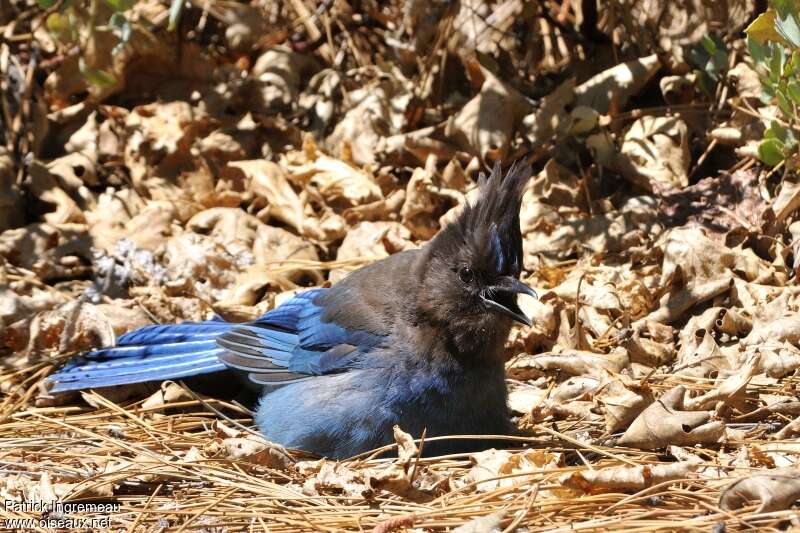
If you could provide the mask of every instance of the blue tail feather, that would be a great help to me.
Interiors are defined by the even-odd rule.
[[[171,368],[166,372],[154,372],[150,374],[126,374],[114,376],[104,376],[100,378],[85,377],[73,382],[60,381],[50,389],[52,393],[103,387],[114,386],[151,381],[158,381],[168,379],[176,379],[195,376],[223,370],[227,367],[218,361],[215,356],[212,362],[199,364],[193,363],[191,367]]]
[[[216,320],[206,322],[148,326],[121,336],[117,346],[92,351],[84,354],[47,379],[54,384],[50,391],[56,392],[187,377],[223,370],[227,367],[217,357],[224,349],[218,346],[215,339],[234,325]]]

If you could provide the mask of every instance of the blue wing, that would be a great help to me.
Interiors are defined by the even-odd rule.
[[[324,319],[326,309],[321,297],[330,289],[314,289],[300,294],[253,322],[234,327],[219,336],[216,340],[217,344],[227,350],[218,357],[228,366],[248,372],[251,380],[263,385],[282,385],[312,376],[341,372],[355,364],[359,358],[380,344],[384,339],[383,335],[360,330],[353,330]]]
[[[311,376],[343,371],[383,340],[383,336],[362,331],[352,331],[331,322],[323,321],[325,306],[317,302],[328,289],[314,289],[299,294],[255,321],[244,324],[231,324],[218,319],[204,322],[148,326],[121,336],[116,346],[88,352],[76,358],[47,380],[54,384],[50,391],[57,392],[187,377],[218,371],[231,367],[246,371],[255,383],[270,385],[281,385]]]

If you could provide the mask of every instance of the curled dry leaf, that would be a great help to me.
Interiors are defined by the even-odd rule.
[[[773,440],[782,440],[797,436],[800,432],[800,416],[791,421],[772,436]]]
[[[620,157],[616,160],[618,167],[623,176],[634,184],[650,192],[657,192],[671,188],[682,188],[688,185],[688,173],[690,161],[687,126],[681,119],[674,117],[658,117],[646,116],[639,119],[628,129],[623,138]]]
[[[730,290],[734,283],[730,275],[717,280],[697,283],[689,287],[669,292],[660,299],[658,308],[645,317],[647,320],[669,324],[680,318],[688,310],[695,305],[705,302]]]
[[[726,487],[720,496],[719,504],[722,509],[729,511],[736,510],[752,503],[759,502],[756,513],[765,513],[786,510],[800,497],[800,472],[794,468],[785,468],[772,471],[754,473],[749,476],[735,481]]]
[[[235,281],[237,274],[245,269],[252,261],[252,256],[233,256],[220,243],[209,237],[188,232],[169,238],[157,254],[165,268],[169,282],[166,288],[175,293],[184,293],[198,295],[209,302],[221,299],[226,291]]]
[[[742,346],[761,346],[786,342],[796,345],[800,342],[800,313],[791,313],[774,320],[768,323],[760,323],[754,326],[752,331],[742,341]]]
[[[681,461],[670,464],[623,466],[590,470],[583,470],[562,476],[559,481],[564,486],[580,492],[591,494],[624,491],[634,492],[643,490],[650,487],[671,481],[676,481],[688,478],[699,467],[695,462]]]
[[[405,122],[405,110],[412,96],[410,83],[404,79],[398,70],[378,80],[376,84],[363,87],[348,94],[348,101],[352,106],[339,121],[331,134],[326,138],[325,143],[331,153],[339,153],[344,151],[346,144],[350,149],[350,156],[353,163],[360,166],[373,165],[377,162],[376,155],[380,153],[385,138],[400,132]]]
[[[673,372],[678,375],[701,377],[707,377],[724,369],[726,370],[735,367],[735,362],[728,358],[720,349],[712,333],[704,329],[697,329],[690,338],[684,338],[682,346],[677,358],[676,365]]]
[[[142,403],[141,407],[146,410],[162,408],[173,402],[181,400],[189,400],[193,398],[182,386],[177,383],[170,381],[164,381],[161,385],[158,391],[155,392]]]
[[[490,492],[500,487],[511,487],[522,484],[528,484],[543,473],[560,467],[563,460],[563,454],[534,449],[514,453],[504,450],[489,449],[469,456],[472,466],[464,481],[476,483],[476,491],[481,492]]]
[[[508,404],[509,408],[512,412],[524,415],[530,414],[533,409],[542,403],[547,396],[547,390],[527,386],[525,387],[511,387],[508,396]]]
[[[365,261],[375,261],[404,250],[410,249],[414,247],[410,240],[411,234],[406,227],[396,222],[361,222],[348,232],[337,253],[337,261],[344,262],[356,260],[361,260],[360,264],[356,264],[352,267],[332,269],[329,278],[334,283],[342,278],[350,271],[363,265]]]
[[[251,79],[255,89],[254,100],[250,107],[259,113],[269,113],[284,108],[288,108],[296,101],[303,79],[309,76],[318,68],[315,61],[311,55],[297,53],[285,47],[274,47],[264,52],[256,61],[251,72]]]
[[[368,485],[363,471],[353,469],[346,463],[330,462],[324,459],[316,462],[297,462],[296,467],[303,476],[304,480],[302,488],[302,492],[307,495],[314,496],[330,493],[349,497],[362,498],[368,498],[374,496],[374,491]]]
[[[588,376],[572,376],[558,385],[550,394],[550,398],[557,402],[567,402],[571,400],[587,400],[592,398],[597,390],[601,383],[599,378]]]
[[[647,384],[633,381],[619,376],[602,384],[594,395],[594,401],[602,406],[605,420],[606,433],[610,434],[625,428],[646,408],[655,401],[652,391]]]
[[[221,303],[225,306],[255,306],[264,298],[266,293],[274,293],[287,291],[296,288],[295,284],[286,277],[275,271],[262,265],[252,265],[236,277],[228,295]]]
[[[217,207],[199,212],[188,221],[186,227],[189,231],[208,236],[223,245],[230,254],[235,256],[244,253],[250,253],[253,247],[257,232],[266,226],[255,217],[246,213],[240,209],[234,208]]]
[[[623,206],[619,211],[583,218],[564,220],[557,216],[551,216],[546,206],[541,207],[538,213],[531,209],[524,209],[521,215],[521,225],[526,228],[525,220],[535,220],[535,226],[523,231],[524,235],[523,247],[527,263],[534,261],[537,254],[560,259],[585,251],[601,253],[618,252],[643,243],[648,238],[659,234],[661,230],[656,218],[656,212],[654,208],[645,204],[637,206]]]
[[[699,396],[684,400],[684,408],[688,410],[699,410],[712,408],[719,402],[723,402],[739,406],[743,404],[745,389],[747,385],[759,369],[760,354],[755,353],[750,355],[744,364],[741,365],[734,374],[726,378],[717,386],[713,389]]]
[[[174,205],[168,202],[159,201],[157,202],[150,202],[125,224],[124,229],[120,234],[120,238],[126,238],[133,242],[136,246],[145,250],[155,251],[163,244],[165,239],[180,232],[174,225],[174,220],[177,215]],[[92,235],[98,234],[95,230]]]
[[[575,104],[591,108],[601,114],[607,114],[612,107],[619,109],[625,106],[629,98],[636,95],[649,81],[661,66],[661,63],[656,54],[620,64],[598,74],[582,84],[575,88]]]
[[[259,212],[258,217],[266,220],[274,218],[286,224],[300,233],[302,232],[304,216],[304,203],[292,187],[283,169],[278,165],[272,162],[263,160],[233,161],[227,164],[229,169],[237,169],[242,172],[248,181],[246,188],[258,197],[266,200],[266,206]]]
[[[256,265],[267,265],[272,270],[296,284],[304,286],[321,285],[324,279],[322,272],[319,268],[301,266],[298,262],[318,262],[319,258],[316,248],[307,241],[279,227],[260,225],[257,230],[252,246],[252,251]]]
[[[673,228],[663,236],[659,246],[663,249],[664,257],[662,265],[662,286],[673,280],[680,280],[688,284],[706,281],[717,281],[722,277],[731,273],[745,280],[755,282],[766,277],[771,269],[769,264],[762,259],[743,251],[730,248],[708,237],[704,231],[696,227]]]
[[[29,170],[29,177],[28,190],[30,194],[44,202],[55,206],[55,210],[43,216],[44,221],[52,224],[73,223],[81,223],[86,222],[82,211],[87,205],[78,202],[79,197],[75,192],[71,195],[64,189],[65,184],[60,183],[57,175],[53,174],[41,161],[33,161]]]
[[[585,375],[599,377],[604,376],[606,371],[614,373],[619,373],[630,364],[627,353],[623,351],[617,351],[606,354],[600,354],[577,350],[571,350],[561,353],[547,353],[531,356],[526,356],[518,358],[513,365],[517,368],[531,367],[543,371],[561,370],[573,376]]]
[[[760,355],[759,366],[758,372],[762,372],[772,378],[780,378],[791,374],[800,368],[800,349],[785,341],[779,344],[773,342],[763,345],[748,346],[745,353],[748,354],[754,351]]]
[[[772,212],[774,216],[774,224],[779,225],[792,213],[800,206],[800,181],[794,181],[784,180],[781,184],[780,192],[771,207]]]
[[[413,172],[406,189],[406,198],[400,212],[403,224],[409,229],[416,238],[423,240],[431,239],[439,230],[440,224],[437,219],[452,207],[463,205],[463,198],[461,194],[441,187],[436,169],[436,159],[433,155],[427,159],[425,168],[417,168]]]
[[[526,98],[509,85],[504,83],[487,70],[481,69],[484,80],[479,93],[462,108],[447,124],[445,135],[453,139],[454,143],[462,149],[481,158],[485,161],[500,160],[505,159],[513,135],[521,118],[527,114],[531,107]]]
[[[82,351],[101,346],[110,346],[114,344],[115,338],[114,332],[108,320],[94,305],[78,301],[71,301],[56,309],[45,311],[35,316],[30,324],[29,340],[26,350],[29,355],[58,352],[65,353]]]
[[[418,464],[419,450],[414,441],[413,437],[395,425],[393,429],[394,438],[398,446],[398,458],[386,468],[369,475],[367,479],[369,486],[376,490],[386,490],[400,496],[416,502],[426,502],[435,498],[447,485],[448,479],[431,471],[423,464]]]
[[[345,161],[327,155],[319,151],[311,137],[305,136],[302,151],[288,153],[281,163],[287,170],[287,177],[292,183],[306,188],[313,197],[322,200],[327,207],[340,210],[370,203],[383,199],[383,195],[373,175],[365,170],[360,169]]]
[[[523,203],[538,201],[557,207],[579,207],[585,210],[586,202],[586,194],[580,179],[572,172],[560,164],[554,159],[550,159],[541,172],[528,182],[523,197]]]
[[[725,426],[721,421],[711,421],[711,413],[707,411],[685,411],[683,407],[685,388],[678,386],[665,393],[638,416],[618,441],[618,445],[644,449],[654,449],[663,448],[671,444],[680,445],[708,444],[717,442],[724,436]]]
[[[128,135],[124,151],[124,160],[131,173],[131,177],[135,186],[142,184],[151,176],[152,170],[148,167],[157,165],[158,175],[176,176],[178,172],[179,165],[191,157],[190,150],[195,140],[208,130],[208,115],[194,108],[188,102],[176,101],[174,102],[149,104],[137,107],[125,117],[125,129]]]
[[[268,441],[258,433],[235,430],[215,421],[215,429],[218,437],[206,444],[203,448],[203,453],[206,457],[223,458],[253,463],[280,470],[286,470],[295,462],[283,447]]]
[[[549,142],[561,140],[569,131],[572,122],[566,110],[566,106],[570,105],[574,99],[575,79],[569,78],[541,100],[537,110],[523,118],[522,127],[525,136],[534,147],[542,146]]]

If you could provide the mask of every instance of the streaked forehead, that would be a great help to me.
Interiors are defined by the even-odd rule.
[[[517,275],[520,269],[519,264],[518,252],[515,247],[510,241],[513,239],[511,235],[502,235],[496,224],[492,223],[489,230],[489,237],[491,254],[493,258],[495,273],[499,275]]]

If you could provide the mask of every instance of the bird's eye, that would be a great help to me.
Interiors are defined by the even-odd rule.
[[[459,277],[462,282],[467,283],[471,282],[474,278],[474,273],[471,268],[467,267],[462,267],[458,273]]]

